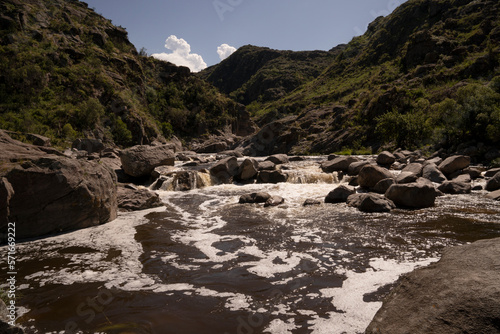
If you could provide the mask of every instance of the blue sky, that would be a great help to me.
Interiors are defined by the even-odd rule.
[[[368,24],[378,16],[386,15],[407,0],[308,0],[142,0],[87,0],[89,7],[127,29],[131,42],[139,49],[145,47],[149,53],[173,62],[182,62],[187,59],[189,65],[194,71],[218,63],[221,59],[216,49],[226,43],[221,52],[223,57],[228,56],[231,51],[244,45],[249,44],[283,50],[328,50],[341,43],[347,43],[355,36],[364,33]]]

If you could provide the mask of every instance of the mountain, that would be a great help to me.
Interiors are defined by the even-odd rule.
[[[54,145],[65,146],[77,137],[90,137],[125,146],[150,143],[156,140],[162,141],[173,135],[186,139],[228,129],[247,134],[246,124],[242,124],[240,118],[248,119],[244,107],[220,93],[211,85],[191,73],[188,68],[178,66],[149,57],[143,52],[138,53],[128,39],[126,30],[99,15],[84,2],[72,0],[1,0],[0,5],[0,128],[19,132],[40,134],[51,138]]]
[[[493,0],[409,0],[386,17],[380,17],[370,24],[364,35],[353,38],[351,42],[315,58],[304,61],[291,61],[298,53],[277,51],[246,46],[203,75],[220,90],[248,106],[262,130],[240,146],[255,154],[288,153],[328,153],[338,151],[364,151],[377,150],[383,146],[391,147],[466,150],[471,154],[491,158],[499,157],[498,146],[500,139],[500,2]],[[273,62],[284,58],[289,59],[288,71],[281,75],[268,69],[274,67]],[[298,85],[288,85],[286,92],[281,83],[294,76],[303,78]],[[266,98],[265,92],[275,90],[285,93]],[[254,87],[265,87],[264,95],[259,95]],[[314,67],[319,73],[307,72]]]

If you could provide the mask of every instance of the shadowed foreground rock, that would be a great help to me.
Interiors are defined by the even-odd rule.
[[[16,222],[16,237],[20,239],[39,236],[98,225],[115,219],[117,210],[116,179],[114,172],[94,161],[89,161],[82,159],[73,159],[63,156],[45,153],[35,146],[29,145],[13,140],[0,131],[0,152],[3,152],[0,161],[2,168],[0,172],[0,227],[2,232],[0,240],[5,238],[6,227],[8,222]]]
[[[500,333],[500,238],[483,240],[467,245],[446,249],[440,261],[425,268],[418,269],[404,277],[398,286],[394,288],[366,330],[366,334],[404,334],[408,333],[417,334]]]

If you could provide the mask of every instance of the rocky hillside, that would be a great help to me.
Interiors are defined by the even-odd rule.
[[[259,134],[241,145],[249,151],[260,154],[288,152],[296,154],[355,150],[366,152],[385,146],[416,148],[431,145],[433,149],[444,148],[465,153],[479,159],[492,160],[500,156],[496,148],[500,140],[500,27],[499,2],[492,0],[409,0],[387,17],[380,17],[370,24],[365,35],[354,38],[348,45],[337,48],[335,57],[318,76],[313,75],[302,81],[302,85],[278,99],[264,99],[248,93],[256,81],[268,91],[282,91],[280,83],[274,87],[261,84],[265,82],[280,82],[280,74],[267,76],[265,71],[255,72],[254,64],[245,61],[245,52],[238,52],[211,70],[208,79],[225,92],[233,91],[233,98],[250,105],[254,116],[263,129]],[[285,73],[284,77],[300,76],[306,63],[320,71],[322,65],[315,65],[313,59],[309,62],[294,62],[296,68]],[[235,73],[245,73],[244,80],[234,78]],[[238,66],[238,70],[233,72],[233,66]],[[220,83],[232,83],[226,87]],[[286,57],[292,58],[293,52]]]
[[[16,131],[45,135],[61,146],[78,137],[89,137],[124,146],[149,143],[176,135],[187,139],[220,129],[239,130],[244,134],[248,134],[238,120],[242,115],[247,118],[243,107],[217,92],[214,87],[190,73],[189,69],[146,57],[144,52],[138,53],[128,39],[125,29],[117,27],[91,9],[83,2],[72,0],[2,0],[0,4],[0,128]]]

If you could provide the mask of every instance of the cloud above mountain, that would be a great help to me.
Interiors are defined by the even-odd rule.
[[[224,43],[217,48],[217,52],[221,61],[227,58],[228,57],[237,50],[235,47],[229,45]]]
[[[193,72],[198,72],[206,68],[207,66],[201,55],[196,54],[191,52],[191,47],[189,43],[185,40],[174,35],[170,35],[166,40],[165,44],[165,48],[171,50],[171,53],[160,53],[152,54],[152,56],[156,58],[161,60],[168,61],[179,66],[185,66],[189,68]]]

